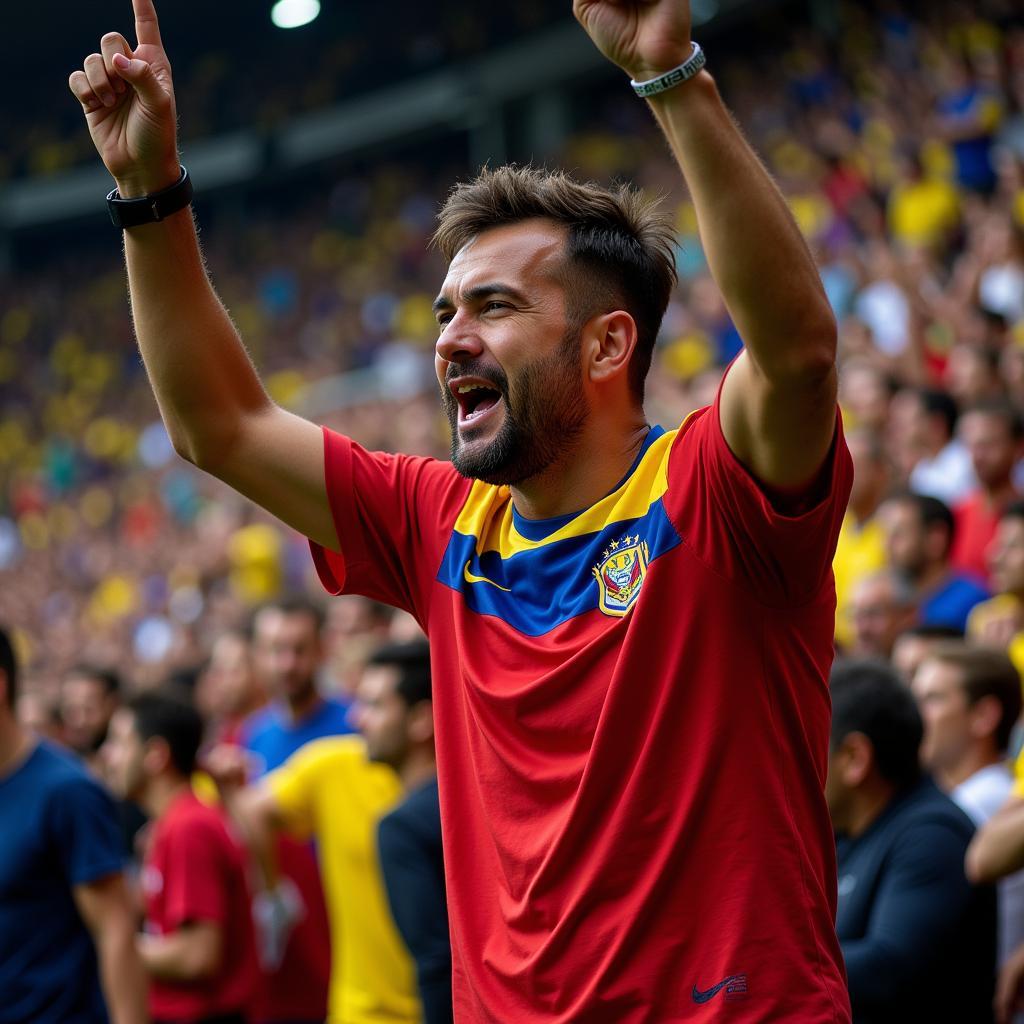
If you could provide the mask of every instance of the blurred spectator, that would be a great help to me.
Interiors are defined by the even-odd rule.
[[[956,527],[952,557],[953,565],[962,571],[972,573],[982,580],[987,578],[987,550],[994,536],[999,519],[1008,504],[1020,497],[1013,482],[1014,467],[1021,454],[1022,425],[1020,415],[1013,406],[1005,402],[993,402],[968,409],[961,417],[959,426],[960,434],[970,454],[979,486],[955,508]]]
[[[863,577],[853,588],[850,604],[853,636],[847,653],[857,657],[889,659],[898,636],[917,620],[917,607],[913,592],[905,581],[890,570],[883,570]]]
[[[913,680],[920,665],[936,647],[944,644],[951,640],[963,640],[964,632],[953,627],[916,625],[902,632],[896,640],[891,657],[891,665],[903,681],[909,685]]]
[[[1024,672],[1024,502],[1015,502],[1008,506],[999,520],[994,538],[989,550],[990,579],[997,595],[976,607],[969,618],[967,631],[972,640],[1008,652],[1019,672]]]
[[[949,61],[947,73],[947,86],[937,105],[937,126],[943,137],[950,142],[954,155],[957,179],[965,188],[987,193],[995,185],[995,176],[992,160],[992,143],[1001,119],[1001,104],[997,93],[974,79],[971,69],[963,57],[955,56]]]
[[[349,704],[320,694],[316,684],[323,657],[322,633],[324,618],[321,606],[306,597],[294,596],[271,602],[258,610],[253,619],[253,655],[258,676],[262,680],[271,699],[266,708],[256,712],[243,728],[243,744],[262,764],[259,774],[276,768],[307,742],[324,736],[344,734],[354,731],[348,717]]]
[[[107,794],[70,755],[28,734],[14,718],[19,672],[8,633],[0,631],[0,821],[0,1020],[21,1022],[78,1021],[101,1024],[111,1018],[114,1024],[142,1024],[146,1021],[144,977],[134,943],[135,919],[122,873],[124,859],[116,812]]]
[[[841,648],[848,648],[852,642],[854,630],[850,606],[853,589],[864,578],[882,569],[886,563],[884,528],[876,514],[889,487],[891,468],[879,436],[872,431],[857,429],[850,433],[847,440],[853,462],[854,474],[850,501],[841,529],[833,562],[837,596],[836,637]]]
[[[120,702],[121,683],[117,673],[113,670],[87,665],[79,665],[72,669],[61,682],[59,713],[63,724],[63,739],[67,746],[77,754],[95,775],[102,776],[98,755],[107,734],[110,721]]]
[[[258,981],[258,968],[252,924],[245,852],[232,834],[223,812],[200,801],[190,785],[203,732],[200,716],[191,705],[173,695],[150,691],[134,698],[116,712],[102,753],[111,785],[120,797],[137,801],[150,816],[152,830],[141,878],[146,910],[146,928],[136,945],[150,979],[149,1002],[153,1023],[198,1024],[214,1019],[225,1024],[247,1024]]]
[[[950,553],[954,536],[954,518],[949,508],[937,498],[907,492],[887,499],[880,514],[886,531],[886,545],[889,564],[911,589],[918,607],[918,621],[925,626],[949,626],[964,631],[970,610],[991,595],[973,576],[951,570]]]
[[[314,739],[258,783],[244,791],[231,803],[259,856],[270,885],[277,881],[272,838],[282,831],[300,841],[316,840],[330,925],[331,951],[329,1017],[332,1021],[387,1020],[396,1024],[416,1024],[421,1018],[414,966],[391,917],[377,853],[376,832],[380,818],[394,807],[402,795],[401,780],[392,768],[369,761],[364,741],[355,735]]]
[[[976,483],[969,453],[955,434],[958,413],[955,401],[947,392],[933,389],[920,389],[906,393],[905,399],[908,421],[908,441],[914,450],[916,459],[909,480],[910,490],[937,498],[952,507],[967,496]]]
[[[369,760],[389,765],[399,774],[405,794],[401,803],[381,819],[378,829],[378,847],[388,898],[394,920],[416,964],[417,981],[426,1024],[449,1024],[453,1021],[451,959],[434,742],[430,658],[426,639],[385,646],[371,656],[360,685],[357,720]]]
[[[58,744],[63,744],[64,740],[63,724],[61,720],[58,704],[50,699],[42,691],[37,690],[20,694],[16,705],[16,720],[29,732]]]
[[[964,856],[974,828],[969,818],[927,778],[922,776],[918,757],[923,727],[912,695],[889,668],[878,662],[852,662],[835,666],[832,680],[833,716],[826,796],[838,840],[838,894],[837,931],[844,953],[855,1020],[881,1024],[917,1020],[990,1022],[995,965],[996,913],[993,891],[970,886],[964,874]],[[956,979],[950,984],[936,983],[942,979]]]
[[[219,635],[212,644],[210,655],[197,681],[196,692],[196,706],[206,725],[206,744],[212,746],[221,743],[241,743],[244,722],[258,709],[266,703],[265,693],[255,673],[249,638],[240,630],[229,630]]]
[[[990,819],[1011,795],[1013,779],[1007,754],[1011,733],[1021,713],[1021,679],[1007,655],[959,643],[937,646],[921,665],[912,685],[925,728],[921,752],[922,761],[940,786],[979,828]],[[1024,939],[1024,873],[1016,873],[999,884],[999,931],[998,960],[1002,964]]]
[[[297,751],[313,739],[352,732],[348,704],[320,694],[317,682],[323,660],[323,611],[319,604],[299,596],[289,596],[266,603],[252,616],[252,658],[258,689],[268,693],[272,701],[242,724],[238,738],[249,754],[248,781],[256,780],[285,763]],[[265,877],[256,902],[256,917],[264,977],[256,1010],[257,1021],[314,1022],[327,1014],[331,971],[331,940],[321,876],[311,844],[283,834],[274,839],[274,877]]]

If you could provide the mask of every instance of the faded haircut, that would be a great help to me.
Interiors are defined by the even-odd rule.
[[[579,182],[560,171],[512,165],[482,170],[474,180],[455,185],[439,213],[439,223],[433,240],[449,262],[462,247],[486,230],[539,218],[565,225],[568,232],[563,278],[570,326],[578,330],[590,317],[623,308],[636,322],[638,337],[628,372],[632,392],[641,402],[657,336],[677,274],[674,259],[675,235],[670,220],[658,210],[658,201],[645,198],[638,189],[622,184],[609,188],[593,182]]]

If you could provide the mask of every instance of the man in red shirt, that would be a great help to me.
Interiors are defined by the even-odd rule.
[[[202,734],[202,722],[194,708],[173,696],[148,692],[136,698],[114,714],[103,753],[112,787],[123,798],[135,799],[152,819],[152,831],[141,877],[146,909],[146,930],[138,939],[138,950],[150,978],[149,1005],[154,1022],[238,1024],[246,1023],[259,978],[251,916],[246,859],[222,812],[199,801],[189,784]]]
[[[308,535],[324,583],[410,610],[431,638],[442,825],[451,921],[455,1018],[461,1024],[641,1024],[682,1020],[848,1022],[849,1006],[836,930],[835,849],[824,796],[835,597],[830,563],[852,479],[836,408],[836,325],[812,259],[782,197],[730,118],[690,36],[690,8],[684,0],[575,0],[575,14],[602,52],[633,78],[669,141],[694,202],[705,252],[746,349],[731,365],[714,404],[667,433],[646,423],[643,386],[674,279],[674,239],[670,224],[633,190],[609,189],[530,169],[498,168],[455,190],[442,211],[437,243],[451,263],[437,298],[436,374],[452,430],[452,463],[369,452],[278,407],[268,398],[205,274],[178,159],[170,70],[151,0],[134,0],[138,47],[113,32],[70,78],[98,150],[117,183],[136,332],[175,449]]]
[[[994,537],[999,520],[1005,507],[1021,497],[1013,481],[1013,472],[1022,450],[1022,425],[1020,417],[1012,405],[1005,401],[993,401],[969,409],[960,418],[959,433],[970,454],[978,485],[954,510],[956,527],[951,559],[954,568],[972,574],[983,581],[988,579],[988,549]]]

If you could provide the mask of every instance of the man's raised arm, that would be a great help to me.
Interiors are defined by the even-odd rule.
[[[321,431],[317,426],[276,406],[266,394],[238,334],[207,278],[190,209],[186,207],[160,221],[125,229],[125,250],[134,323],[140,349],[162,416],[176,450],[189,461],[215,475],[318,543],[336,550],[338,542],[326,495]],[[93,141],[124,200],[152,194],[172,186],[179,178],[175,104],[170,66],[162,44],[153,0],[133,0],[138,45],[133,49],[119,32],[103,36],[100,53],[91,54],[69,78],[69,87],[81,103]]]
[[[721,401],[722,429],[732,450],[762,482],[782,489],[808,484],[822,464],[832,442],[836,415],[835,322],[813,260],[781,194],[725,109],[711,76],[702,71],[691,79],[650,97],[650,105],[671,146],[693,198],[709,266],[747,348],[726,378]],[[641,83],[683,64],[691,55],[689,0],[574,0],[574,13],[603,54]]]

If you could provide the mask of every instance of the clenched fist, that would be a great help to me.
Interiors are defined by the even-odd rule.
[[[573,0],[574,15],[603,54],[639,82],[652,78],[683,63],[691,54],[691,17],[689,0]]]
[[[112,32],[103,36],[99,51],[85,58],[83,69],[70,74],[69,87],[82,105],[93,142],[108,170],[115,179],[122,197],[128,198],[158,191],[174,184],[180,173],[176,141],[176,113],[170,65],[162,45],[156,11],[152,0],[133,0],[137,46],[133,49],[121,33]]]

